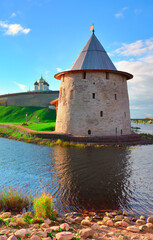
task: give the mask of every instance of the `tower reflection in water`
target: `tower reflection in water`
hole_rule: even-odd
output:
[[[58,189],[55,195],[58,203],[58,207],[64,211],[70,210],[70,211],[86,209],[112,209],[127,208],[132,194],[129,190],[130,189],[129,185],[130,185],[129,179],[131,175],[131,168],[128,160],[130,151],[125,149],[111,148],[82,148],[84,149],[76,148],[66,148],[58,146],[54,148],[54,160],[55,158],[54,170],[57,175],[57,179]]]

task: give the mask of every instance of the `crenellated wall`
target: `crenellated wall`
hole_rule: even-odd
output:
[[[44,92],[45,91],[41,92],[28,92],[16,93],[12,94],[0,95],[0,106],[19,106],[23,107],[28,106],[48,107],[50,104],[50,102],[58,98],[59,94],[59,91],[48,91]]]
[[[118,73],[110,73],[95,71],[94,72],[90,71],[86,72],[86,76],[82,75],[85,73],[81,72],[68,72],[63,75],[61,79],[61,84],[60,89],[58,110],[56,124],[56,132],[60,133],[64,133],[71,134],[75,136],[118,136],[122,135],[131,134],[130,116],[129,107],[129,103],[127,87],[127,81],[125,76]],[[85,77],[87,79],[82,79]]]

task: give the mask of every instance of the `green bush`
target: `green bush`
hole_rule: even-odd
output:
[[[36,217],[44,218],[44,219],[48,218],[54,220],[56,219],[56,213],[54,209],[53,208],[53,198],[54,197],[50,196],[44,192],[40,197],[38,197],[34,198],[34,203],[33,201],[34,207],[34,209]]]
[[[30,199],[26,196],[25,196],[19,191],[15,188],[9,187],[8,189],[4,189],[1,191],[0,198],[0,206],[2,210],[9,211],[20,211],[24,209],[22,208],[26,208],[27,209],[31,203],[31,199]]]

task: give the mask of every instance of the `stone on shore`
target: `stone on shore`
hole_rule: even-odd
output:
[[[151,223],[146,223],[147,228],[151,229],[152,227],[153,229],[153,224]]]
[[[144,220],[138,219],[137,221],[136,219],[136,224],[139,225],[144,225],[146,222]]]
[[[15,233],[15,235],[17,238],[20,237],[18,238],[22,237],[20,238],[24,237],[26,237],[24,236],[30,232],[26,229],[19,229],[21,230],[17,230]]]
[[[58,226],[53,226],[49,228],[51,231],[55,231],[55,232],[59,230],[60,227]]]
[[[91,237],[95,234],[94,233],[93,229],[89,228],[84,228],[86,229],[81,229],[79,232],[79,234],[81,238],[86,238]]]
[[[114,224],[112,220],[108,220],[107,222],[107,226],[112,227],[113,227]]]
[[[32,240],[41,240],[41,238],[39,236],[35,235],[34,235],[29,239]]]
[[[1,235],[0,238],[0,240],[7,240],[7,237],[5,235]]]
[[[49,224],[45,223],[42,223],[41,226],[43,228],[49,228]]]
[[[4,229],[0,231],[0,233],[1,235],[6,234],[6,235],[11,231],[8,229]]]
[[[92,223],[88,220],[85,220],[85,219],[81,221],[81,225],[90,226],[91,226]]]
[[[50,225],[52,221],[49,219],[45,219],[44,222],[45,223],[49,225]]]
[[[61,232],[56,234],[56,239],[59,240],[71,240],[73,238],[73,234],[70,232]]]
[[[68,231],[70,227],[69,228],[69,224],[65,223],[61,224],[60,227],[62,229],[66,229],[64,230]]]
[[[140,218],[141,220],[145,220],[147,218],[145,216],[141,215]]]
[[[80,222],[84,219],[81,217],[76,217],[74,220],[75,223],[82,223]]]
[[[124,217],[123,215],[118,215],[116,216],[115,217],[115,221],[121,221],[125,218]]]
[[[101,230],[100,226],[96,223],[95,223],[90,227],[94,230]]]
[[[140,227],[139,225],[139,230],[142,231],[146,230],[147,228],[147,226],[145,225],[141,225]]]
[[[18,240],[16,236],[12,235],[13,236],[11,236],[6,240]]]
[[[140,229],[134,226],[131,226],[127,227],[127,230],[131,232],[136,233],[140,232]]]
[[[147,218],[147,223],[152,223],[153,225],[153,216],[151,216]]]

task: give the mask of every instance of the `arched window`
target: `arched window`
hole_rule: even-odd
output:
[[[88,135],[91,135],[91,130],[88,130]]]

